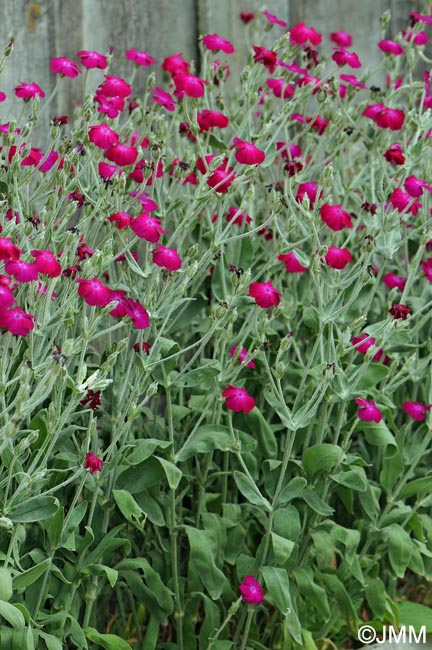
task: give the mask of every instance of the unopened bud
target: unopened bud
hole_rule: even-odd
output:
[[[385,32],[391,20],[391,14],[390,10],[386,10],[380,17],[379,20],[381,29],[383,33]]]

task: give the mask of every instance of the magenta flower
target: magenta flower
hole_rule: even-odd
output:
[[[424,421],[426,416],[427,411],[432,409],[432,405],[428,405],[426,406],[419,402],[413,402],[407,401],[402,403],[402,407],[404,412],[417,421]]]
[[[391,315],[392,315],[394,319],[398,319],[405,320],[411,312],[410,308],[402,304],[396,304],[396,303],[392,305],[392,307],[388,310]]]
[[[229,118],[222,113],[217,111],[205,109],[197,113],[197,122],[202,132],[203,131],[207,131],[213,128],[226,128],[229,123]]]
[[[228,409],[237,412],[249,413],[255,406],[255,399],[247,393],[246,389],[237,387],[232,385],[229,385],[222,391],[222,395],[225,399],[225,404]]]
[[[33,263],[27,263],[22,260],[7,260],[5,263],[5,270],[8,274],[12,276],[19,282],[24,283],[33,281],[38,278],[38,271],[36,265]]]
[[[105,69],[108,65],[107,57],[106,56],[94,51],[89,51],[83,50],[77,53],[77,55],[80,59],[82,65],[87,69]]]
[[[383,104],[376,104],[368,107],[363,111],[362,115],[371,119],[381,128],[388,128],[392,130],[400,130],[404,124],[405,115],[402,110],[388,108]]]
[[[258,306],[265,309],[269,308],[273,306],[277,307],[279,305],[282,294],[272,286],[272,281],[263,283],[255,282],[249,286],[249,296],[253,297]]]
[[[314,204],[317,199],[318,189],[318,183],[311,181],[309,181],[304,183],[300,183],[297,189],[296,195],[296,199],[298,202],[302,202],[304,197],[307,196],[309,200],[309,202],[311,209],[314,207]],[[322,192],[321,190],[318,198],[322,198]]]
[[[256,64],[257,62],[261,63],[268,69],[271,74],[274,72],[276,66],[277,60],[277,52],[269,50],[267,48],[259,46],[253,46],[255,54],[253,59]]]
[[[422,195],[425,188],[428,192],[432,192],[432,188],[426,181],[419,179],[415,176],[411,175],[411,176],[407,177],[404,182],[404,186],[408,194],[412,197],[418,197]]]
[[[291,44],[296,45],[302,45],[309,41],[313,45],[318,45],[321,43],[322,37],[313,27],[308,27],[302,22],[293,26],[290,31],[290,40]]]
[[[427,258],[425,262],[421,262],[421,266],[424,273],[426,277],[429,282],[432,282],[432,258]]]
[[[252,143],[242,140],[237,137],[233,137],[233,144],[229,149],[236,149],[235,157],[237,161],[241,164],[252,165],[256,164],[260,164],[264,161],[266,156],[264,151],[259,149]]]
[[[248,24],[250,22],[255,19],[255,14],[252,12],[240,12],[240,18],[244,24]]]
[[[20,82],[18,86],[14,88],[14,92],[17,97],[26,100],[33,99],[38,96],[42,99],[45,95],[44,91],[39,87],[39,85],[33,82],[29,83]]]
[[[13,244],[10,238],[4,237],[0,237],[0,260],[19,260],[22,251]]]
[[[291,251],[290,253],[278,255],[277,259],[283,262],[287,271],[291,273],[303,273],[307,271],[307,267],[304,267],[299,261],[295,255],[295,253]]]
[[[61,273],[61,266],[57,260],[52,252],[48,250],[32,250],[31,254],[35,259],[34,265],[39,273],[47,275],[52,278],[58,277]]]
[[[12,306],[15,300],[12,290],[8,286],[11,280],[5,276],[1,276],[0,289],[0,312],[7,309]],[[3,280],[10,281],[7,283],[3,284]]]
[[[270,24],[276,24],[280,26],[285,28],[288,26],[286,22],[278,18],[275,14],[271,14],[271,13],[265,10],[261,12],[267,19]]]
[[[115,174],[117,170],[117,166],[115,165],[110,165],[107,163],[103,162],[99,162],[98,165],[98,173],[104,180],[108,180],[112,178]],[[119,171],[118,169],[119,175],[122,173],[120,169]]]
[[[369,422],[374,421],[372,422],[379,423],[382,419],[382,414],[373,401],[369,401],[365,399],[361,398],[356,398],[355,403],[361,407],[358,410],[358,417],[363,420]]]
[[[124,99],[116,96],[108,97],[99,92],[97,92],[94,98],[95,103],[99,103],[98,112],[104,114],[105,114],[111,119],[115,118],[124,110],[125,104]]]
[[[121,230],[129,226],[132,221],[132,217],[128,213],[123,211],[119,211],[110,215],[107,220],[112,223],[116,223],[117,229]]]
[[[151,89],[152,96],[153,101],[163,106],[167,110],[171,112],[175,110],[176,105],[175,101],[170,94],[159,88]]]
[[[229,41],[221,37],[217,34],[208,34],[203,37],[203,43],[206,48],[211,51],[222,51],[227,54],[232,54],[235,50],[233,44]]]
[[[191,64],[183,59],[183,53],[177,53],[179,54],[169,56],[164,59],[162,63],[162,69],[169,73],[172,76],[179,74],[188,74]]]
[[[87,452],[84,464],[84,469],[89,469],[91,474],[95,472],[101,472],[102,468],[103,460],[93,453],[91,452]]]
[[[248,356],[248,352],[247,349],[243,346],[238,354],[238,359],[241,364]],[[232,346],[229,352],[231,358],[232,357],[236,357],[237,355],[238,346]],[[256,365],[254,361],[250,360],[244,365],[248,368],[256,369]]]
[[[247,603],[253,605],[257,605],[264,601],[264,594],[261,586],[257,580],[252,576],[246,576],[242,583],[239,585],[239,589],[242,595],[242,599]]]
[[[267,86],[272,90],[275,97],[287,99],[294,96],[294,86],[286,81],[284,78],[270,78],[266,80]]]
[[[25,312],[19,307],[16,307],[11,309],[5,309],[0,311],[0,327],[5,328],[13,335],[24,336],[34,329],[34,316]]]
[[[173,80],[175,87],[174,95],[178,97],[182,97],[186,95],[190,97],[197,98],[204,96],[204,85],[207,85],[209,82],[191,74],[183,73],[181,74],[176,74],[173,76]]]
[[[137,300],[133,300],[128,298],[123,301],[126,313],[127,317],[128,316],[132,319],[134,327],[141,330],[150,327],[150,321],[148,313],[142,304]]]
[[[339,66],[347,65],[352,68],[360,68],[362,64],[359,59],[357,54],[353,52],[350,52],[344,48],[336,49],[336,50],[332,56],[332,60]]]
[[[83,297],[86,303],[91,306],[95,306],[104,307],[114,300],[113,293],[111,289],[107,286],[102,284],[95,276],[93,280],[85,279],[77,279],[77,283],[79,284],[78,293],[79,296]]]
[[[147,67],[156,64],[156,60],[145,51],[139,51],[135,49],[128,49],[125,53],[127,59],[133,61],[137,66]]]
[[[357,79],[356,75],[340,74],[340,79],[353,86],[365,89],[367,88],[366,84]]]
[[[133,164],[136,160],[138,155],[138,151],[135,147],[131,147],[127,145],[118,143],[112,146],[106,151],[105,155],[107,159],[121,167],[126,166]]]
[[[389,162],[395,165],[403,165],[405,161],[403,150],[401,144],[396,143],[391,145],[387,151],[383,154],[385,159]]]
[[[414,216],[418,215],[418,211],[422,206],[422,204],[416,200],[412,201],[412,197],[409,193],[404,193],[400,188],[396,188],[391,194],[388,201],[398,212],[402,212],[410,205],[408,212],[409,212]]]
[[[343,48],[352,46],[352,37],[349,33],[342,31],[337,31],[339,32],[334,32],[330,34],[330,40],[338,46]]]
[[[119,137],[116,131],[112,129],[106,124],[99,124],[101,125],[89,126],[89,140],[99,148],[105,150],[118,143]]]
[[[182,260],[178,255],[176,249],[170,249],[166,247],[159,243],[156,248],[152,250],[152,261],[157,265],[170,271],[176,271],[180,269],[182,265]]]
[[[242,226],[244,221],[248,224],[252,222],[251,217],[243,211],[241,211],[235,207],[230,207],[227,214],[226,219],[227,221],[239,226]]]
[[[334,246],[330,246],[325,256],[325,260],[329,267],[339,270],[342,270],[348,263],[352,262],[352,256],[349,250],[345,248],[339,248]]]
[[[404,48],[398,43],[394,41],[390,40],[380,40],[377,44],[380,50],[386,53],[391,54],[397,56],[404,54],[405,52]]]
[[[123,78],[108,75],[104,75],[105,81],[101,83],[97,90],[97,95],[101,95],[107,98],[111,98],[116,97],[124,99],[130,96],[132,92],[132,88]]]
[[[214,189],[218,193],[226,193],[234,180],[235,176],[234,169],[231,167],[227,167],[227,160],[226,160],[212,172],[207,180],[207,184]]]
[[[70,78],[74,78],[83,73],[78,64],[65,57],[59,57],[57,58],[53,58],[50,62],[50,68],[55,74],[59,74]]]
[[[325,204],[320,207],[320,213],[322,221],[334,231],[339,231],[346,227],[349,229],[353,227],[353,225],[351,221],[352,217],[350,214],[343,210],[341,204],[335,205]]]
[[[387,287],[391,289],[396,288],[401,291],[403,291],[406,283],[406,279],[393,273],[389,273],[384,275],[382,279],[384,283]]]
[[[161,235],[167,235],[166,231],[160,226],[161,219],[152,216],[145,211],[130,222],[130,227],[137,236],[151,243],[155,243],[159,241]]]
[[[358,336],[351,337],[351,342],[357,351],[365,355],[369,348],[375,345],[375,339],[367,334],[365,333]],[[380,362],[382,358],[384,353],[382,348],[379,348],[373,357],[373,361]],[[387,354],[382,361],[383,364],[387,364],[390,360]]]

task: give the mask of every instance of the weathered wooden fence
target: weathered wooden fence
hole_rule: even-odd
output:
[[[43,0],[36,2],[25,0],[0,0],[0,45],[15,37],[15,49],[0,80],[0,89],[8,95],[8,101],[0,105],[0,122],[8,119],[21,105],[13,96],[13,89],[19,81],[36,81],[48,95],[55,82],[55,75],[49,70],[49,60],[56,56],[74,57],[81,48],[106,53],[112,45],[117,55],[109,73],[122,75],[130,73],[131,63],[124,58],[124,51],[129,48],[146,50],[160,62],[164,56],[182,51],[188,59],[197,60],[197,35],[216,32],[234,42],[237,49],[229,61],[235,73],[245,64],[248,47],[245,40],[245,27],[239,17],[240,11],[259,11],[265,7],[291,25],[301,21],[316,28],[324,35],[325,48],[330,49],[328,33],[342,29],[353,34],[355,49],[365,65],[375,67],[382,55],[375,44],[381,37],[379,18],[386,10],[391,10],[391,19],[387,34],[389,39],[407,25],[409,11],[426,11],[426,0],[269,0],[265,3],[258,0]],[[80,85],[65,79],[57,99],[51,107],[50,114],[60,114],[70,111],[80,92]],[[144,83],[144,73],[134,83],[135,92],[140,92]]]

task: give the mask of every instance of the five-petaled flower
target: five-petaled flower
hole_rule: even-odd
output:
[[[222,392],[222,397],[225,398],[225,404],[228,409],[237,412],[249,413],[255,406],[255,399],[247,393],[246,389],[234,386],[229,384]]]
[[[258,582],[253,576],[249,575],[244,578],[243,582],[239,584],[239,589],[242,595],[242,599],[247,603],[253,605],[257,605],[264,601],[264,595],[263,590],[259,582]]]
[[[254,282],[249,287],[249,296],[253,297],[258,306],[265,309],[269,308],[273,306],[277,307],[279,305],[282,294],[272,286],[272,281],[262,283]]]
[[[84,469],[89,469],[91,474],[102,471],[103,460],[96,455],[92,452],[87,452],[84,464]]]
[[[372,422],[379,423],[382,419],[382,414],[373,401],[369,401],[363,398],[356,398],[355,403],[360,407],[357,414],[359,418],[365,421],[369,422],[374,421]]]

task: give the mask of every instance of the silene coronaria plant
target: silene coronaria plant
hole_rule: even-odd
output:
[[[350,33],[321,34],[318,26],[290,25],[266,11],[239,14],[251,46],[249,59],[231,95],[224,90],[235,45],[216,33],[200,38],[201,70],[176,52],[159,61],[140,49],[128,49],[129,81],[109,72],[114,54],[80,50],[73,61],[61,53],[48,64],[59,85],[85,82],[83,98],[72,115],[50,115],[50,99],[34,79],[18,80],[14,92],[22,103],[20,118],[12,118],[2,92],[0,204],[0,415],[0,645],[2,649],[214,650],[358,648],[357,631],[366,622],[379,632],[386,625],[431,624],[432,580],[431,422],[432,190],[430,60],[424,55],[432,14],[413,13],[404,32],[388,34],[389,15],[382,17],[382,74],[379,88],[363,66]],[[135,74],[147,78],[144,96],[133,93]],[[320,44],[329,38],[333,53],[324,58]],[[40,133],[49,112],[51,137]],[[2,67],[12,50],[11,44],[4,49]],[[425,70],[414,76],[420,58]]]

